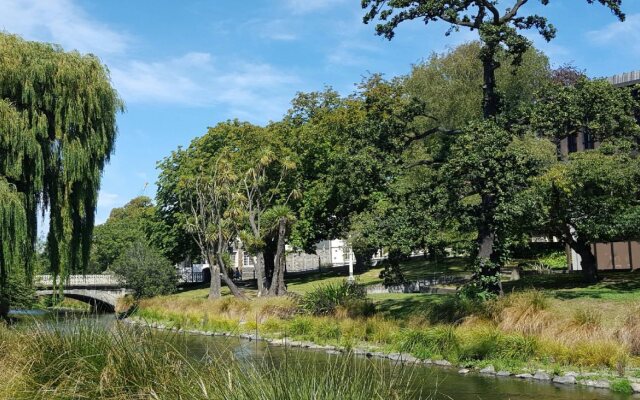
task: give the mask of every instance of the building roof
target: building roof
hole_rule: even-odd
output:
[[[615,86],[622,87],[634,85],[640,83],[640,70],[635,70],[637,71],[633,71],[615,75],[606,79]]]

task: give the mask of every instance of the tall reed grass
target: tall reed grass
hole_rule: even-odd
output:
[[[280,399],[352,399],[357,400],[426,398],[409,387],[411,376],[403,370],[381,368],[373,362],[352,357],[335,357],[324,363],[314,363],[307,359],[291,355],[284,359],[238,360],[225,352],[211,353],[203,360],[194,360],[178,348],[175,336],[144,329],[135,329],[119,325],[110,330],[92,324],[80,323],[72,327],[41,326],[24,332],[0,329],[0,399],[114,399],[185,399],[265,400]]]

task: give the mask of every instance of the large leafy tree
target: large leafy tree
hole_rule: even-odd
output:
[[[105,223],[98,225],[94,229],[91,254],[90,271],[100,273],[110,268],[118,257],[122,254],[135,242],[140,241],[149,244],[149,239],[154,229],[154,221],[155,209],[150,198],[142,195],[133,199],[122,207],[113,209]]]
[[[515,204],[519,211],[518,217],[529,229],[556,235],[580,255],[583,274],[588,282],[594,282],[598,280],[596,260],[591,247],[594,243],[640,236],[640,230],[637,223],[640,217],[640,161],[627,141],[624,145],[607,143],[597,150],[576,153],[567,161],[556,165],[545,174],[538,178],[532,188],[524,192]]]
[[[230,278],[228,262],[229,244],[235,233],[229,213],[232,203],[232,193],[237,180],[228,158],[229,148],[225,147],[225,135],[232,124],[223,124],[209,129],[207,135],[194,139],[187,149],[179,149],[159,163],[160,173],[158,184],[157,206],[163,216],[168,218],[165,223],[171,222],[179,226],[178,230],[190,236],[199,249],[199,255],[210,265],[211,277],[209,299],[220,298],[221,280],[222,278],[236,296],[244,297]]]
[[[303,194],[293,235],[298,244],[309,250],[320,240],[348,236],[353,219],[361,213],[368,212],[387,190],[397,174],[401,160],[400,156],[408,142],[416,138],[419,133],[416,129],[416,119],[426,116],[425,105],[414,97],[406,95],[401,79],[385,80],[379,75],[372,75],[360,84],[357,92],[347,98],[340,98],[331,89],[321,93],[300,95],[294,102],[294,106],[285,122],[293,124],[290,145],[300,157],[299,176]],[[377,248],[354,247],[358,266],[363,265]]]
[[[163,214],[170,216],[193,236],[202,254],[214,268],[219,268],[222,278],[236,295],[242,295],[229,276],[228,254],[230,246],[240,237],[245,250],[255,256],[259,293],[277,295],[284,294],[284,245],[295,217],[287,206],[298,199],[292,172],[296,166],[294,154],[282,141],[282,130],[275,124],[266,128],[238,121],[227,121],[209,129],[205,135],[194,140],[187,150],[178,150],[160,164],[158,207]],[[218,275],[215,271],[212,275],[211,298],[219,297],[219,284],[215,282]]]
[[[37,232],[37,214],[39,210],[49,212],[48,252],[52,271],[58,275],[64,275],[73,270],[85,267],[88,263],[97,197],[102,170],[113,151],[116,133],[116,113],[122,109],[122,103],[112,86],[107,70],[96,57],[75,52],[65,52],[57,46],[25,41],[15,36],[0,33],[0,248],[0,288],[4,286],[9,271],[13,268],[25,268],[30,271]],[[0,315],[6,313],[8,306],[4,290],[0,289]]]
[[[479,32],[481,49],[478,57],[482,65],[482,117],[488,120],[498,120],[502,110],[512,106],[502,107],[504,103],[497,89],[496,72],[501,66],[499,54],[505,50],[511,57],[512,64],[521,64],[524,55],[531,46],[531,42],[523,35],[526,30],[535,30],[546,40],[554,39],[556,32],[555,28],[543,15],[526,13],[528,0],[499,1],[495,0],[362,0],[362,7],[367,10],[364,19],[365,24],[379,19],[376,29],[376,33],[389,39],[394,37],[396,28],[405,21],[419,19],[427,25],[440,21],[450,26],[447,33],[461,29],[468,29]],[[496,236],[498,227],[494,221],[498,206],[496,194],[484,186],[481,191],[480,205],[476,211],[482,214],[477,220],[477,257],[480,264],[485,264],[491,268],[481,268],[487,271],[500,266],[500,257],[494,246],[502,240]],[[610,9],[619,20],[624,20],[625,16],[621,9],[621,0],[598,0],[598,2]],[[540,0],[543,6],[549,5],[547,0]],[[591,4],[597,0],[587,0]]]
[[[637,161],[633,155],[639,143],[640,129],[636,117],[639,112],[639,104],[634,95],[635,88],[618,88],[604,80],[592,80],[563,70],[562,75],[571,79],[556,79],[545,86],[536,102],[529,110],[522,122],[526,129],[531,129],[557,143],[568,136],[580,134],[589,135],[594,142],[604,142],[605,146],[600,151],[588,150],[583,153],[569,156],[569,162],[559,164],[537,181],[534,192],[538,197],[536,206],[524,205],[520,219],[534,224],[520,224],[521,228],[527,227],[529,231],[554,233],[581,256],[583,272],[588,283],[598,280],[596,261],[590,245],[599,239],[604,241],[637,236],[628,224],[629,215],[634,215],[638,195],[633,188],[637,181]],[[537,218],[531,215],[535,210],[543,213]]]

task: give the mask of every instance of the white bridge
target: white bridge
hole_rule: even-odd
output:
[[[38,296],[61,294],[65,297],[76,299],[90,304],[97,310],[113,312],[119,299],[133,292],[125,287],[120,278],[112,275],[72,275],[68,277],[61,283],[59,279],[55,281],[53,275],[39,275],[34,278],[34,285]]]

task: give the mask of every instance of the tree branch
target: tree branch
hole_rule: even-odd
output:
[[[436,128],[432,128],[420,134],[410,137],[407,138],[408,141],[411,142],[419,140],[424,139],[432,135],[437,133],[452,134],[459,134],[463,132],[459,130],[448,130],[443,128],[437,127]]]
[[[499,23],[505,23],[509,21],[516,16],[520,8],[528,2],[528,0],[517,0],[515,5],[509,10],[506,13],[502,18],[501,17]]]

